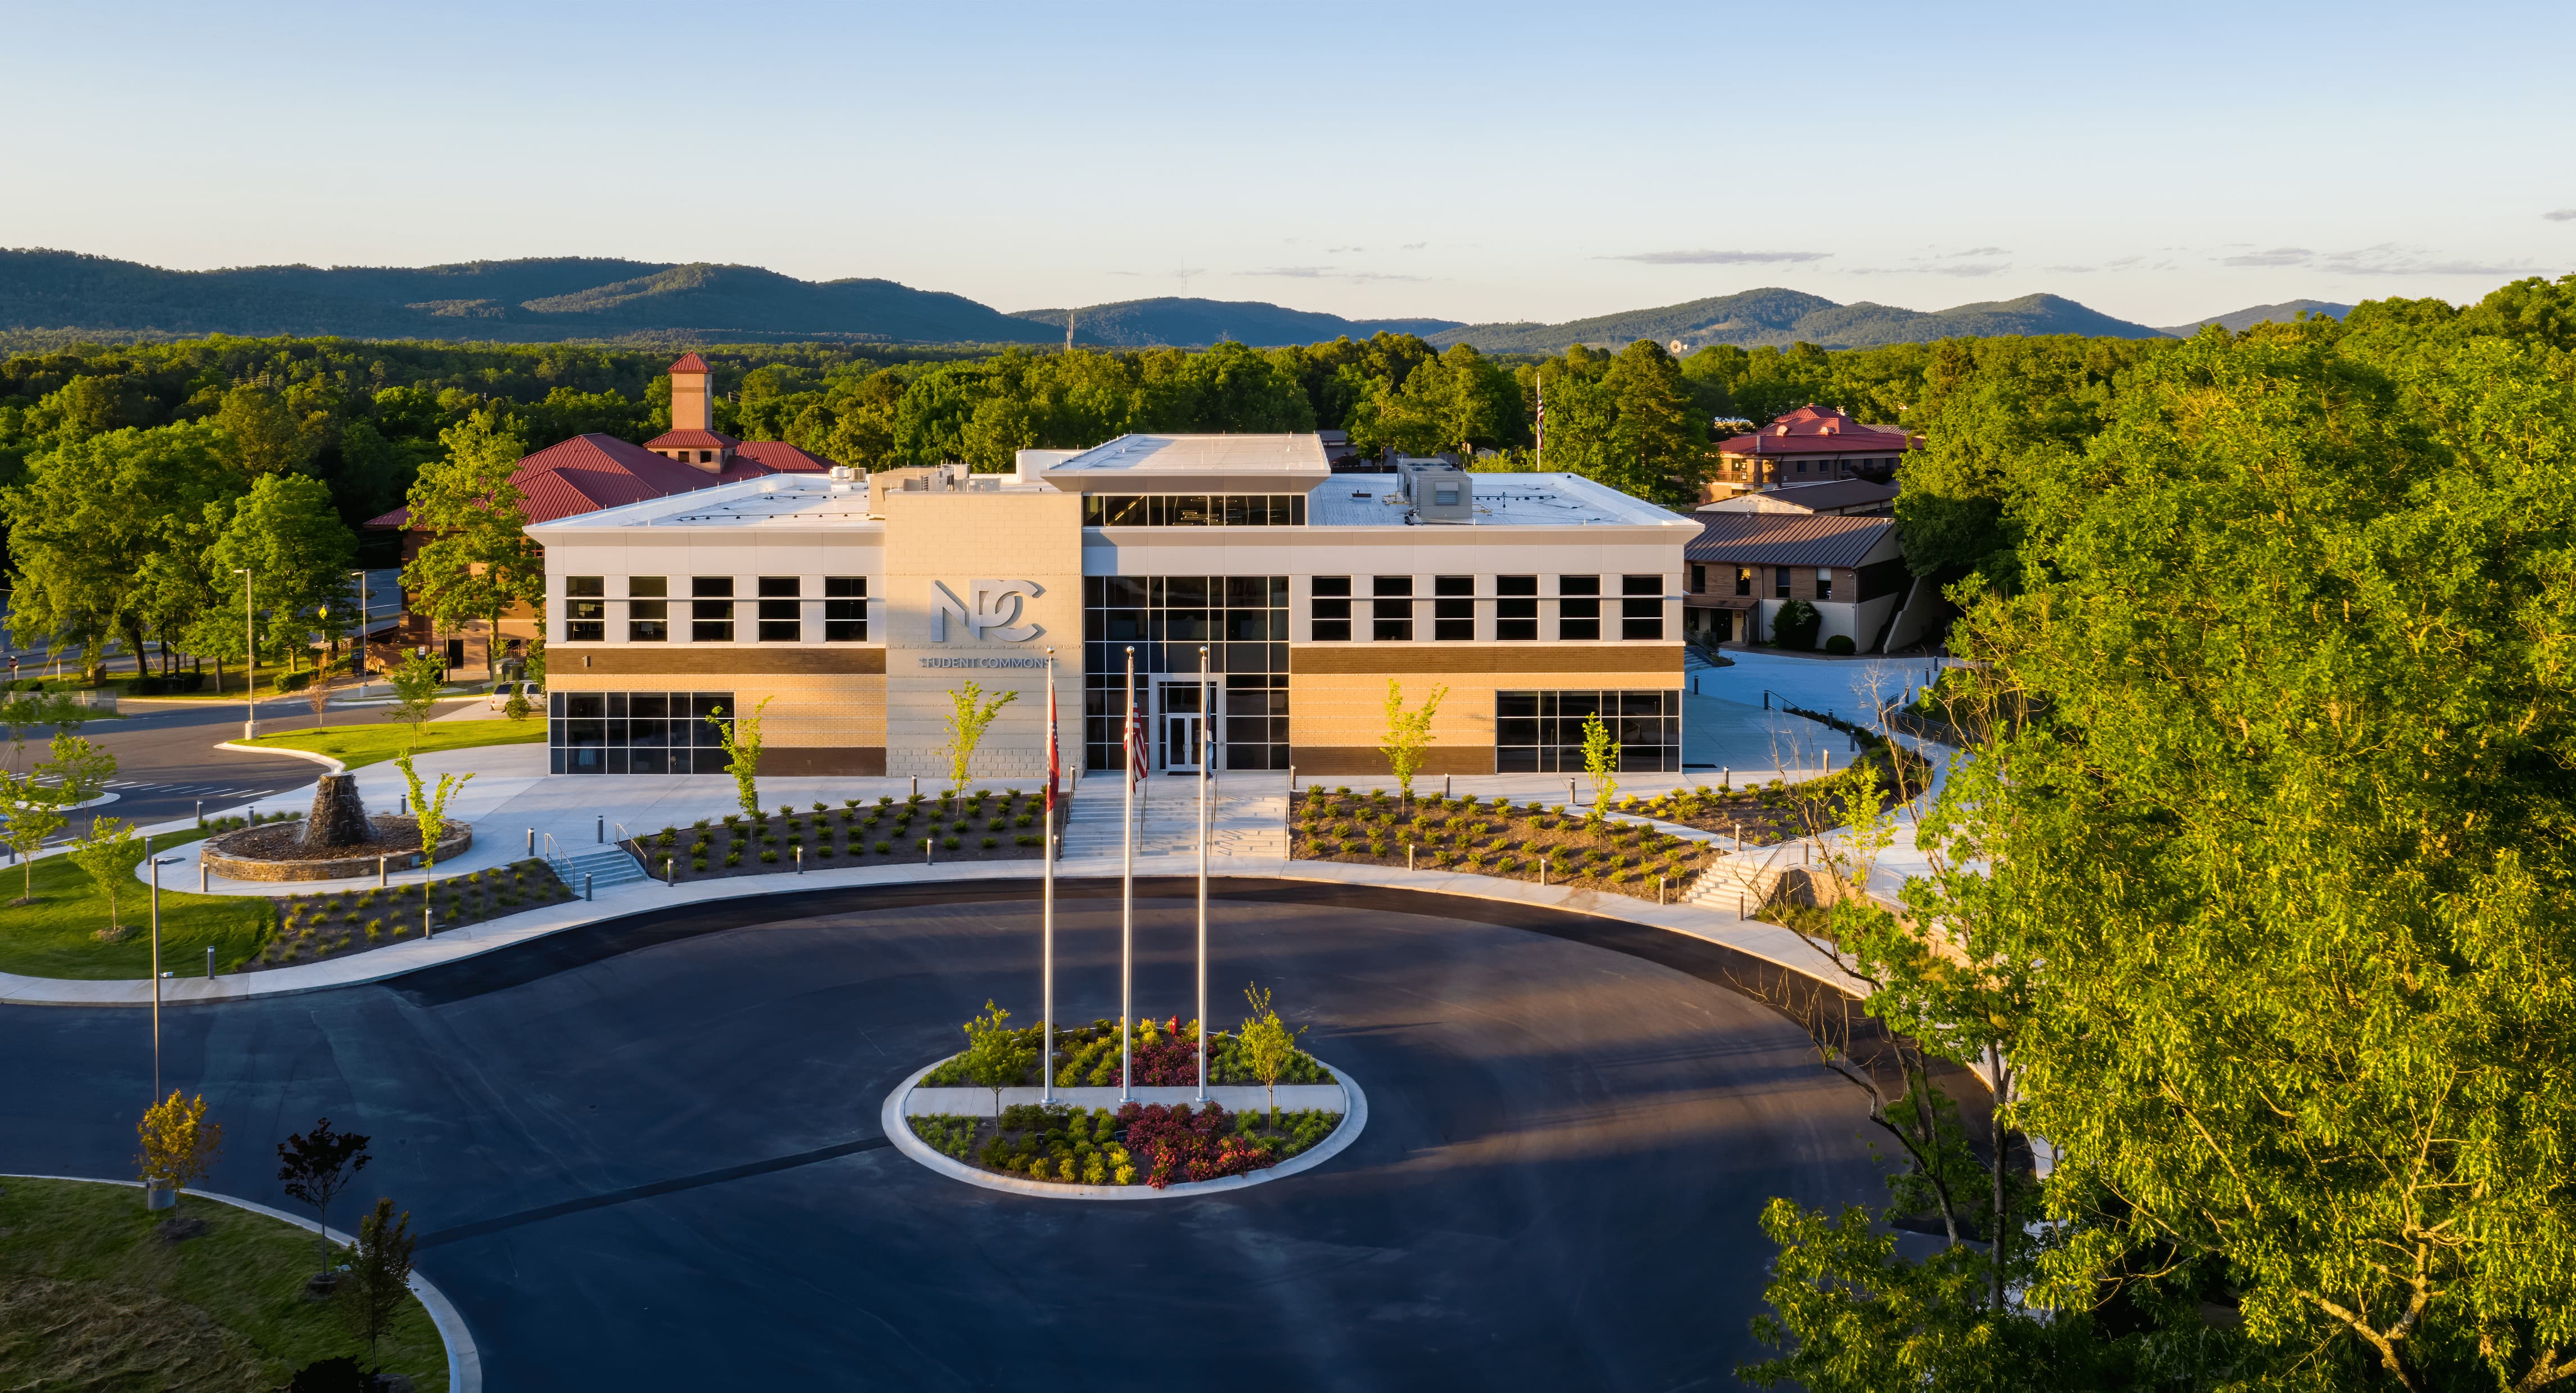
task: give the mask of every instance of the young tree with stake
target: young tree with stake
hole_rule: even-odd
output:
[[[326,1265],[329,1257],[326,1236],[329,1203],[369,1164],[368,1135],[335,1132],[326,1118],[322,1118],[310,1133],[293,1134],[276,1148],[281,1161],[278,1177],[287,1196],[317,1208],[317,1246]]]
[[[414,768],[412,755],[406,752],[395,761],[406,782],[420,837],[422,866],[425,875],[434,868],[436,848],[446,828],[445,809],[452,800],[475,775],[470,772],[463,775],[441,774],[434,790],[425,792],[423,781]],[[428,903],[424,893],[424,910]]]
[[[745,814],[757,819],[762,812],[755,784],[762,747],[761,714],[773,698],[764,697],[750,715],[727,720],[721,706],[715,707],[705,719],[715,727],[720,745],[728,755],[727,770],[736,780],[738,800]]]
[[[347,1249],[349,1272],[337,1292],[342,1311],[354,1334],[367,1342],[369,1363],[375,1363],[379,1343],[407,1299],[415,1244],[407,1211],[398,1215],[390,1198],[380,1198],[373,1210],[361,1219],[356,1242]]]
[[[1246,995],[1254,1014],[1243,1023],[1239,1037],[1254,1075],[1264,1085],[1269,1123],[1275,1128],[1277,1121],[1275,1087],[1298,1057],[1297,1039],[1305,1027],[1289,1028],[1273,1008],[1271,991],[1248,983]]]
[[[90,833],[73,844],[66,856],[92,879],[109,901],[110,922],[99,936],[113,940],[122,936],[117,894],[120,884],[128,880],[143,851],[133,837],[133,823],[117,818],[94,817]]]
[[[222,1126],[205,1119],[206,1104],[201,1095],[184,1099],[175,1089],[166,1100],[149,1108],[137,1126],[140,1148],[137,1159],[141,1179],[163,1183],[177,1193],[207,1174],[220,1151]]]
[[[432,655],[421,653],[412,655],[399,664],[389,666],[387,675],[395,697],[390,714],[396,722],[411,725],[416,739],[420,737],[445,684],[445,671],[439,660]]]
[[[0,827],[0,839],[16,853],[22,866],[23,894],[14,904],[32,904],[32,858],[67,821],[55,800],[56,789],[39,783],[34,776],[0,770],[0,815],[6,815],[5,827]]]
[[[1424,761],[1428,747],[1433,741],[1430,724],[1449,689],[1443,684],[1434,684],[1420,707],[1412,712],[1405,711],[1400,683],[1391,677],[1385,705],[1387,726],[1381,748],[1399,785],[1401,796],[1408,803],[1412,797],[1412,781]]]
[[[988,999],[985,1013],[965,1023],[964,1030],[970,1042],[964,1056],[966,1073],[979,1086],[990,1088],[995,1094],[996,1116],[1000,1115],[1000,1090],[1017,1084],[1029,1065],[1033,1053],[1006,1024],[1011,1014]]]
[[[1594,789],[1593,805],[1587,814],[1587,826],[1596,828],[1605,820],[1611,801],[1616,795],[1618,784],[1615,776],[1619,763],[1621,745],[1612,739],[1608,728],[1597,713],[1587,717],[1584,724],[1582,748],[1586,775]]]
[[[951,786],[962,794],[969,780],[972,756],[987,730],[1002,708],[1016,700],[1018,691],[1004,691],[988,699],[977,682],[970,680],[951,692],[952,712],[947,723],[949,741],[946,747],[952,766]]]

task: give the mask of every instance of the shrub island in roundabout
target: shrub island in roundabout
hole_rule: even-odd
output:
[[[1052,1102],[1042,1100],[1041,1027],[1012,1028],[1008,1012],[994,1006],[966,1025],[968,1049],[919,1071],[888,1099],[886,1120],[904,1131],[896,1144],[917,1160],[972,1184],[1072,1198],[1141,1198],[1239,1186],[1308,1168],[1348,1144],[1366,1115],[1355,1086],[1296,1045],[1296,1032],[1280,1022],[1265,993],[1254,991],[1254,1016],[1238,1031],[1216,1031],[1207,1038],[1208,1097],[1197,1100],[1198,1022],[1169,1018],[1128,1024],[1133,1096],[1120,1099],[1120,1023],[1108,1018],[1056,1030]]]

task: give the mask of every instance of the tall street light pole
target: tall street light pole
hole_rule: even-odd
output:
[[[161,1039],[160,1015],[162,999],[160,955],[159,898],[159,876],[161,866],[181,861],[181,857],[152,858],[149,853],[149,837],[146,842],[147,859],[151,867],[150,919],[151,923],[151,971],[153,987],[152,1023],[154,1083],[153,1101],[156,1105],[162,1100]]]
[[[252,606],[253,582],[250,571],[246,568],[235,568],[236,572],[244,576],[245,590],[245,630],[246,716],[243,739],[250,740],[257,738],[256,695],[256,664],[254,618]]]
[[[362,569],[351,572],[356,579],[361,608],[361,624],[358,630],[356,648],[357,667],[360,680],[358,695],[360,700],[365,699],[367,690],[366,673],[366,648],[371,617],[371,599],[368,588],[366,571]]]
[[[1135,648],[1131,645],[1125,649],[1128,708],[1122,762],[1126,767],[1126,801],[1122,827],[1122,927],[1120,1051],[1121,1063],[1121,1103],[1132,1100],[1132,977],[1134,928],[1133,907],[1133,866],[1136,832],[1134,819],[1143,740],[1136,700]]]
[[[1199,773],[1197,923],[1197,1102],[1203,1105],[1207,1100],[1207,1036],[1209,1028],[1207,993],[1208,938],[1208,890],[1211,772],[1214,751],[1212,687],[1208,646],[1202,645],[1199,650],[1201,681],[1198,750]]]

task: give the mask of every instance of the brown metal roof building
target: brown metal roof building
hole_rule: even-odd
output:
[[[1777,613],[1792,599],[1812,603],[1822,620],[1813,641],[1821,648],[1836,634],[1850,639],[1857,652],[1878,651],[1893,618],[1913,587],[1891,519],[1804,513],[1700,512],[1701,537],[1686,545],[1685,633],[1709,642],[1746,644],[1772,641]]]
[[[1842,411],[1811,404],[1780,417],[1758,431],[1728,438],[1718,444],[1719,466],[1704,495],[1712,501],[1748,491],[1769,489],[1789,484],[1853,477],[1884,481],[1895,476],[1907,452],[1920,447],[1921,440],[1898,427],[1863,425]]]

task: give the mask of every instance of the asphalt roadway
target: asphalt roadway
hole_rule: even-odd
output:
[[[273,1145],[318,1117],[372,1136],[374,1161],[334,1215],[342,1226],[381,1194],[412,1214],[420,1269],[457,1303],[482,1350],[489,1389],[1087,1389],[1193,1380],[1236,1389],[1673,1389],[1734,1387],[1771,1252],[1755,1218],[1770,1195],[1821,1205],[1884,1198],[1857,1094],[1816,1065],[1799,1030],[1728,986],[1747,963],[1697,940],[1551,909],[1299,882],[1222,881],[1214,905],[1213,1016],[1234,1021],[1247,980],[1268,986],[1314,1052],[1360,1081],[1372,1114],[1357,1144],[1312,1173],[1209,1198],[1115,1203],[1053,1201],[969,1188],[906,1161],[879,1132],[881,1099],[913,1069],[962,1045],[957,1025],[990,998],[1035,1019],[1039,912],[1031,883],[834,891],[632,915],[370,986],[164,1012],[165,1085],[204,1094],[227,1133],[210,1189],[279,1204]],[[124,1176],[153,1076],[144,1011],[0,1007],[0,1171]],[[1071,882],[1060,900],[1059,1016],[1115,1015],[1118,911],[1115,883]],[[1192,917],[1186,882],[1162,881],[1139,900],[1139,1014],[1191,1014]]]
[[[242,702],[160,702],[126,699],[117,718],[84,723],[79,733],[116,755],[119,771],[106,787],[118,801],[73,813],[55,842],[86,834],[93,816],[122,817],[143,826],[194,816],[201,801],[208,815],[308,787],[323,769],[314,762],[283,755],[215,749],[217,742],[239,739],[246,713]],[[264,735],[311,728],[317,723],[307,701],[294,697],[260,702],[260,726]],[[331,727],[382,722],[382,708],[336,709],[327,721]],[[41,759],[51,729],[31,735],[20,767]],[[303,811],[303,802],[279,802],[273,810]]]

